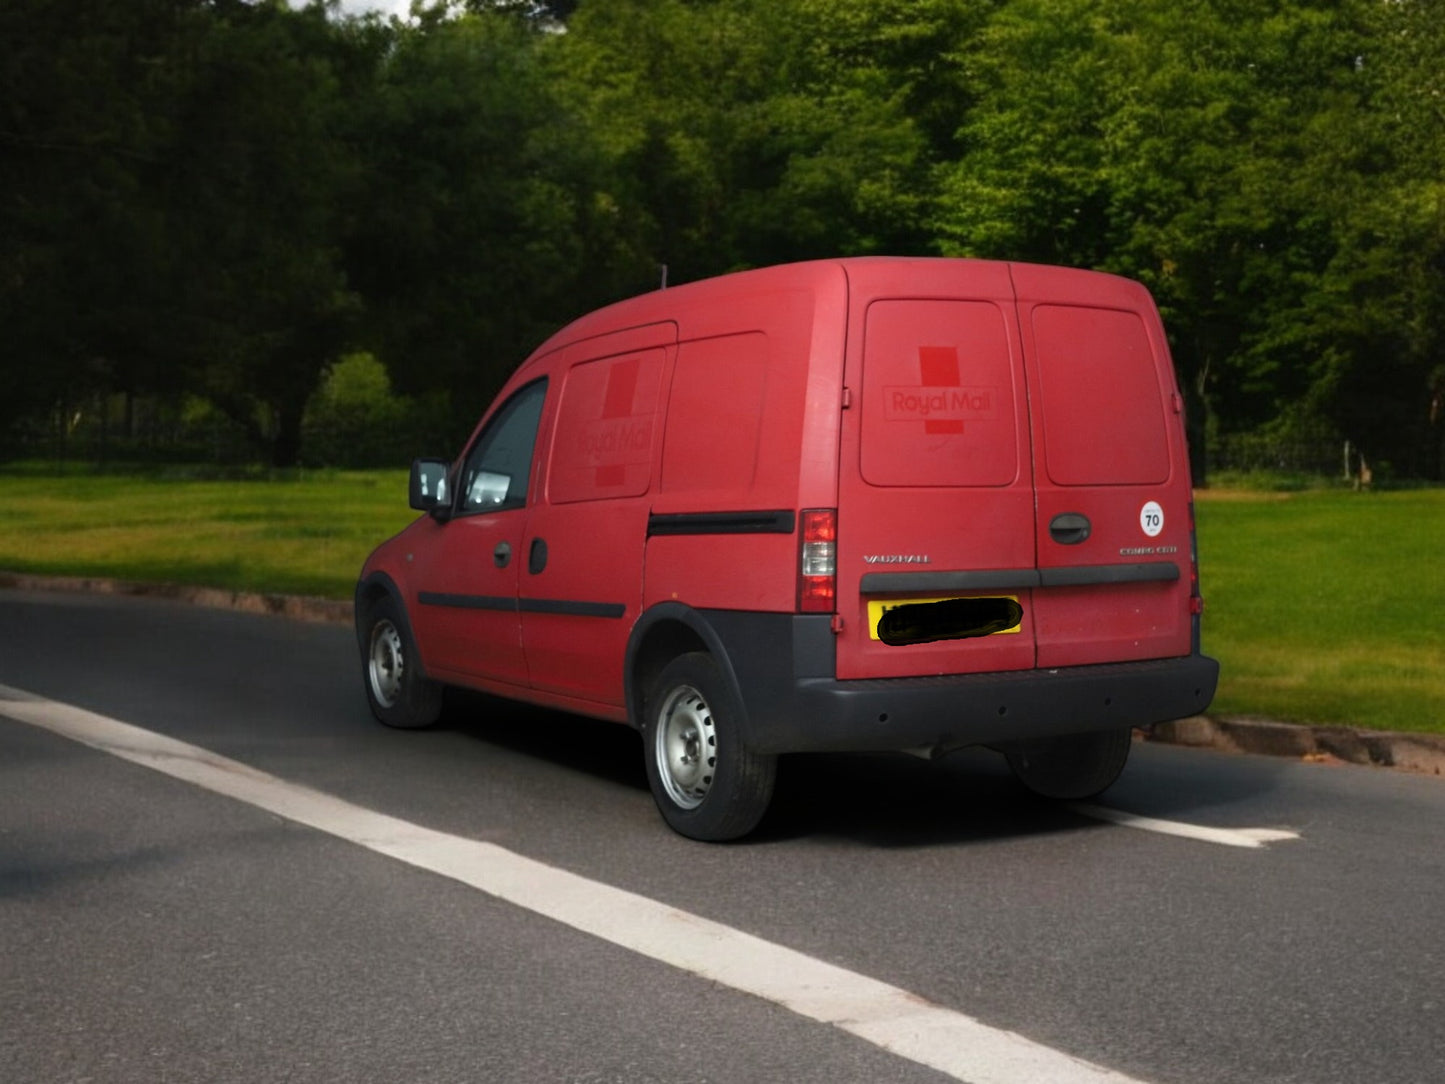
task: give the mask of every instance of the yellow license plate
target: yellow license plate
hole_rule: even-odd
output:
[[[884,614],[893,609],[908,605],[923,605],[942,602],[961,601],[956,598],[944,598],[933,597],[927,598],[892,599],[884,600],[869,600],[868,607],[870,638],[876,640],[881,639],[879,632],[879,624]],[[989,635],[1015,634],[1021,632],[1021,619],[1020,622],[1008,628],[989,633]],[[1018,603],[1017,596],[989,596],[978,601],[999,601],[1006,600]]]

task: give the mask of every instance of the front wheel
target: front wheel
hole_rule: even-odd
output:
[[[776,757],[754,753],[745,747],[740,730],[742,708],[737,696],[711,655],[699,652],[681,655],[667,665],[652,684],[645,703],[643,734],[646,770],[655,801],[668,824],[680,834],[697,840],[720,841],[741,837],[756,827],[770,803],[776,774]]]
[[[443,689],[441,685],[426,678],[421,669],[415,645],[398,603],[389,594],[370,602],[357,618],[364,686],[371,712],[385,725],[406,729],[415,729],[432,725],[441,713]]]
[[[1097,795],[1113,784],[1126,765],[1132,742],[1132,731],[1127,728],[1107,731],[1027,740],[1008,746],[1004,751],[1009,767],[1022,784],[1035,793],[1047,798],[1066,800],[1080,800]]]

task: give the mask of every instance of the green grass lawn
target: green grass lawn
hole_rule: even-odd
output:
[[[1204,647],[1222,663],[1222,679],[1213,710],[1221,714],[1256,714],[1284,720],[1354,725],[1382,729],[1445,732],[1445,550],[1439,533],[1445,528],[1445,489],[1371,493],[1332,491],[1285,494],[1200,492],[1196,502],[1203,593],[1206,599]]]
[[[1206,610],[1204,645],[1224,666],[1215,712],[1386,729],[1445,731],[1445,489],[1371,493],[1328,491],[1275,494],[1234,491],[1200,493],[1196,504]],[[0,570],[61,575],[89,575],[348,599],[361,563],[374,545],[409,522],[405,472],[321,472],[280,480],[206,481],[126,474],[87,474],[0,470]]]
[[[363,560],[377,543],[400,529],[418,514],[408,509],[406,472],[319,472],[278,480],[208,481],[137,475],[52,475],[0,472],[0,569],[13,572],[96,576],[219,587],[237,590],[350,598]]]

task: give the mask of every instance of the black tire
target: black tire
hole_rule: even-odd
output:
[[[652,684],[645,701],[643,724],[644,753],[647,775],[657,805],[668,825],[684,836],[701,841],[721,841],[741,838],[756,827],[771,802],[776,773],[776,757],[752,752],[745,747],[741,733],[742,707],[737,695],[710,654],[696,652],[679,656],[667,665]]]
[[[391,727],[406,729],[424,728],[436,722],[441,713],[443,685],[425,678],[407,620],[401,607],[391,595],[384,595],[372,601],[358,614],[357,625],[361,657],[363,685],[371,711],[380,722]]]
[[[1107,731],[1028,740],[1009,746],[1004,751],[1009,767],[1022,784],[1034,793],[1050,799],[1080,800],[1096,796],[1114,783],[1126,764],[1132,743],[1132,731],[1127,728]]]

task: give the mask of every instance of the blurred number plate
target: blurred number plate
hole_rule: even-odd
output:
[[[868,607],[870,638],[876,640],[881,639],[879,632],[879,623],[885,613],[900,606],[911,605],[920,605],[959,600],[954,598],[914,598],[908,599],[869,600]],[[1015,634],[1021,632],[1021,622],[1009,628],[988,634],[990,635]],[[990,596],[989,598],[1006,599],[1018,603],[1017,596]]]

